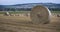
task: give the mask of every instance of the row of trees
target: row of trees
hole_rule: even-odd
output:
[[[60,11],[60,8],[50,8],[51,11]]]
[[[0,8],[0,11],[31,11],[31,8]],[[52,11],[60,11],[60,8],[48,8]]]
[[[30,11],[32,9],[30,8],[1,8],[0,11]]]

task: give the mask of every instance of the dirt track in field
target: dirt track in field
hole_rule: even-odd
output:
[[[30,17],[22,16],[0,16],[0,32],[60,32],[60,24],[59,20],[60,22],[60,17],[52,16],[52,19],[50,23],[48,24],[41,24],[43,25],[39,24],[33,24],[31,21]]]

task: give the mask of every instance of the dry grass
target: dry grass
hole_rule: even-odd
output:
[[[1,16],[0,14],[0,32],[60,32],[60,27],[59,29],[60,25],[58,25],[59,21],[60,21],[60,17],[52,16],[52,20],[51,20],[50,24],[45,24],[39,25],[41,24],[37,25],[39,24],[32,24],[31,21],[30,17],[22,16]]]

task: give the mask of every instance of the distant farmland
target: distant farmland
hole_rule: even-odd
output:
[[[30,11],[6,11],[8,12],[12,14],[17,14],[26,13],[30,13]],[[3,14],[7,12],[5,11],[1,11],[0,10],[0,14]]]
[[[30,11],[0,11],[0,14],[4,14],[4,13],[8,12],[12,14],[19,14],[26,13],[30,13]],[[60,11],[51,11],[51,13],[58,13],[59,15]]]

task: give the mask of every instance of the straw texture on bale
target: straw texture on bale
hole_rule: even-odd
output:
[[[41,24],[49,23],[50,19],[49,10],[48,12],[49,9],[43,6],[39,5],[34,7],[33,7],[31,12],[30,15],[31,19],[33,23],[38,24],[38,23]]]

